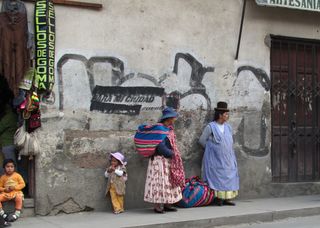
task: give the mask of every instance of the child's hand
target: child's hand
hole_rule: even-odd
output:
[[[114,171],[116,169],[112,166],[110,166],[107,171],[109,172],[107,173],[110,173]]]

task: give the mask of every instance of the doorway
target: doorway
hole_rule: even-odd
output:
[[[272,136],[272,153],[271,157],[272,165],[272,178],[274,182],[295,182],[316,181],[320,181],[320,41],[277,36],[271,36],[271,66],[270,70],[271,74]]]
[[[14,133],[18,125],[19,119],[17,113],[13,109],[13,101],[12,101],[14,97],[13,93],[9,88],[8,84],[5,78],[0,75],[0,175],[4,174],[3,173],[2,165],[5,157],[2,150],[4,146],[14,144]],[[7,158],[13,158],[16,162],[16,171],[21,174],[27,186],[22,190],[24,194],[25,198],[33,198],[35,194],[35,159],[28,156],[18,156],[18,151],[13,151],[13,155],[7,155]],[[3,139],[5,143],[3,146]]]

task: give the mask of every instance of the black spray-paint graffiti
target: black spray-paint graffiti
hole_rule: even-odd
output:
[[[241,146],[243,151],[250,156],[261,157],[268,155],[269,151],[268,146],[266,142],[267,132],[267,126],[266,121],[267,117],[266,113],[268,112],[267,110],[269,105],[268,102],[264,101],[261,109],[260,126],[260,139],[259,148],[257,149],[252,149],[245,145],[244,132],[245,127],[244,124],[245,120],[243,119],[246,117],[242,117],[242,119],[238,127],[236,136],[235,137]],[[239,75],[242,71],[251,71],[264,89],[266,90],[264,91],[269,91],[271,86],[271,82],[270,79],[267,74],[263,69],[257,68],[250,66],[242,66],[237,69],[237,78],[234,83],[233,86],[234,86]]]
[[[198,60],[188,53],[176,53],[173,71],[174,74],[178,74],[179,63],[180,59],[185,60],[191,67],[191,72],[189,84],[190,90],[184,93],[180,93],[179,91],[174,91],[169,94],[165,94],[166,98],[166,105],[174,108],[179,110],[180,104],[180,100],[188,96],[193,94],[197,94],[201,95],[206,99],[207,103],[207,107],[205,107],[207,111],[207,120],[210,114],[211,108],[211,101],[206,91],[206,87],[202,83],[203,78],[206,73],[210,72],[214,72],[214,67],[204,67]],[[163,82],[170,76],[166,74],[160,77],[159,83]]]
[[[271,82],[269,77],[265,71],[263,69],[257,68],[250,66],[242,66],[237,69],[237,77],[243,71],[251,71],[260,83],[263,88],[267,91],[269,91],[271,86]]]
[[[184,59],[192,68],[190,80],[190,87],[193,88],[201,89],[205,90],[205,86],[202,83],[203,78],[206,73],[209,72],[214,72],[214,67],[205,67],[196,59],[191,55],[189,53],[183,54],[185,53],[177,53],[175,57],[175,62],[173,71],[176,75],[178,72],[179,59]]]
[[[156,96],[161,97],[163,96],[164,90],[163,88],[147,87],[136,87],[102,86],[95,86],[93,92],[93,96],[91,102],[90,111],[94,111],[94,110],[110,114],[121,114],[136,115],[140,114],[140,112],[142,105],[136,103],[150,103],[154,102]]]
[[[66,54],[59,60],[57,65],[59,85],[59,108],[63,111],[63,84],[62,71],[64,64],[71,60],[79,61],[84,64],[87,72],[90,88],[92,95],[90,110],[97,110],[104,113],[111,114],[115,114],[138,115],[142,109],[147,111],[161,110],[164,105],[179,109],[180,105],[180,100],[190,95],[198,94],[204,97],[207,102],[207,119],[209,119],[211,112],[211,101],[202,82],[204,75],[208,72],[214,72],[214,67],[205,67],[196,59],[191,55],[187,53],[177,53],[174,60],[173,74],[177,75],[179,67],[179,60],[183,58],[191,67],[191,72],[189,84],[191,88],[186,92],[182,93],[178,90],[166,94],[165,89],[161,87],[161,83],[167,80],[169,75],[165,74],[158,79],[149,75],[141,73],[134,73],[124,74],[124,65],[123,61],[115,57],[93,57],[89,59],[81,55],[75,54]],[[252,149],[245,145],[244,132],[244,128],[245,122],[243,117],[238,127],[238,131],[235,137],[240,144],[244,152],[251,156],[261,157],[267,155],[269,150],[266,144],[267,130],[265,110],[269,107],[267,102],[264,102],[261,112],[261,122],[260,141],[258,149]],[[93,70],[96,63],[105,63],[111,65],[111,86],[96,85]],[[271,83],[267,74],[264,70],[250,66],[242,66],[237,69],[236,75],[238,80],[239,74],[243,71],[249,71],[253,73],[265,91],[269,91]],[[135,77],[151,81],[154,86],[146,87],[126,87],[121,85]],[[162,106],[152,106],[142,107],[141,103],[152,103],[156,97],[162,97]]]
[[[214,71],[214,67],[204,67],[198,60],[188,53],[176,53],[173,71],[175,75],[178,73],[179,61],[181,59],[185,60],[191,67],[190,83],[190,90],[181,94],[178,90],[167,94],[165,93],[165,89],[161,87],[161,83],[168,79],[169,75],[165,74],[158,80],[154,77],[143,73],[134,73],[124,74],[124,65],[123,61],[115,57],[105,56],[107,57],[92,57],[89,59],[81,55],[75,54],[66,54],[61,57],[57,64],[59,87],[59,109],[63,111],[64,105],[64,100],[62,70],[64,65],[70,60],[80,61],[85,66],[88,77],[91,93],[93,98],[91,102],[90,110],[95,110],[110,114],[119,114],[138,115],[141,110],[159,110],[164,106],[169,106],[179,110],[180,104],[180,100],[192,94],[198,94],[203,96],[207,102],[207,106],[206,108],[209,115],[211,108],[211,102],[209,97],[206,92],[206,88],[202,83],[203,78],[206,73]],[[112,85],[103,88],[103,85],[96,85],[94,73],[94,65],[98,63],[103,63],[110,64],[112,68],[111,83]],[[133,87],[140,91],[132,100],[128,99],[131,97],[133,91],[125,88],[132,88],[121,86],[127,81],[135,77],[145,79],[153,83],[155,87]],[[155,107],[150,106],[146,107],[142,107],[141,103],[151,103],[149,98],[156,96],[162,98],[162,105]],[[121,99],[110,98],[110,94],[115,93],[110,90],[114,91],[119,90],[125,98]],[[100,102],[102,98],[104,102]]]

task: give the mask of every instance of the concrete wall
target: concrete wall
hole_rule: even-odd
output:
[[[38,132],[42,147],[41,155],[36,159],[36,212],[42,215],[74,212],[88,210],[110,210],[110,204],[105,200],[104,193],[106,184],[103,175],[107,162],[107,153],[120,149],[128,158],[128,170],[129,176],[126,199],[126,208],[146,207],[143,201],[144,184],[147,160],[140,157],[135,153],[132,138],[135,130],[139,124],[156,122],[160,115],[161,106],[165,104],[178,108],[181,115],[175,126],[179,147],[182,153],[187,176],[200,175],[202,151],[197,142],[203,128],[212,117],[212,111],[219,100],[227,101],[232,109],[230,121],[234,131],[235,149],[239,164],[241,185],[240,198],[279,196],[299,194],[320,193],[319,184],[271,184],[270,147],[271,143],[270,128],[270,64],[269,57],[270,49],[265,43],[265,37],[270,34],[319,39],[319,23],[316,13],[257,6],[253,0],[248,0],[240,50],[239,59],[235,60],[242,5],[242,0],[105,0],[100,2],[105,6],[101,11],[56,6],[56,32],[57,36],[55,102],[51,104],[42,103],[43,127]],[[30,22],[32,19],[32,5],[28,3]]]

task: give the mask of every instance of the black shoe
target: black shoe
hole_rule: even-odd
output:
[[[177,212],[177,208],[173,207],[170,207],[164,206],[164,211],[171,212]]]
[[[10,227],[11,225],[11,223],[10,223],[6,221],[5,221],[3,225],[3,227]]]
[[[231,206],[235,206],[236,204],[235,203],[230,201],[231,200],[224,200],[223,203],[223,205]]]
[[[8,218],[8,214],[6,213],[5,212],[2,216],[2,217],[6,222]]]
[[[155,208],[154,209],[155,214],[156,213],[163,214],[164,212],[164,210],[163,209]]]
[[[223,206],[223,200],[218,198],[215,198],[214,200],[214,204],[219,206]]]
[[[7,222],[15,222],[18,218],[19,217],[15,214],[10,214],[6,219]]]

